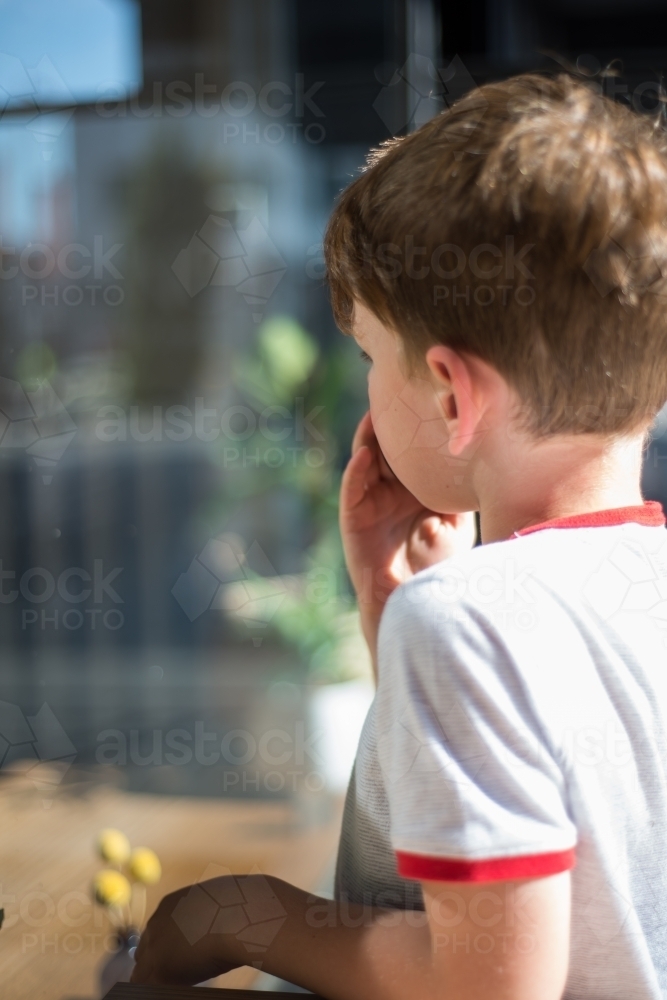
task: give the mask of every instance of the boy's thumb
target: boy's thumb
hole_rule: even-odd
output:
[[[440,517],[434,514],[426,517],[421,521],[419,529],[419,537],[426,542],[432,543],[436,538],[442,526],[442,521]]]

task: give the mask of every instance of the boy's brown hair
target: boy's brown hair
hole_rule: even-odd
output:
[[[370,154],[365,171],[343,192],[330,220],[325,241],[325,255],[335,317],[341,329],[349,333],[355,299],[359,299],[400,336],[412,371],[430,345],[439,342],[480,357],[496,368],[520,396],[525,429],[538,436],[571,432],[624,433],[648,424],[667,399],[667,140],[658,123],[604,97],[596,87],[563,74],[555,78],[526,75],[479,88],[408,136],[392,140]]]

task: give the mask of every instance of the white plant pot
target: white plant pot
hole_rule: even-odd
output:
[[[311,695],[309,708],[311,731],[315,735],[312,746],[319,759],[318,767],[328,791],[335,794],[341,794],[346,790],[354,761],[362,728],[375,693],[374,685],[365,679],[325,685],[315,689]]]

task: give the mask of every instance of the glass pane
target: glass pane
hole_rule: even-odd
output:
[[[104,96],[123,97],[138,90],[142,81],[140,7],[136,0],[4,0],[0,7],[0,107],[62,105],[94,101]]]

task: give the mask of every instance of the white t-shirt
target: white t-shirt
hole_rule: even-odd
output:
[[[573,868],[571,958],[565,997],[634,1000],[667,996],[667,534],[659,504],[547,522],[502,542],[484,545],[420,573],[391,596],[382,618],[379,640],[379,686],[361,738],[346,806],[336,882],[336,897],[366,898],[378,905],[420,908],[417,880],[490,881],[551,874]],[[406,891],[399,902],[381,898],[383,886],[390,895],[403,880]]]

